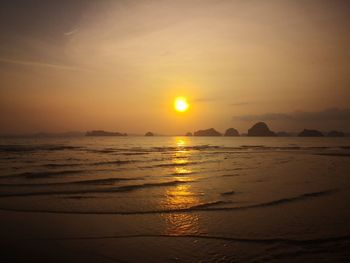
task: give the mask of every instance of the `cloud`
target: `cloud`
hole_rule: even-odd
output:
[[[43,67],[61,70],[80,71],[87,71],[86,69],[82,69],[82,68],[65,65],[61,64],[57,64],[40,62],[24,60],[9,59],[5,58],[0,58],[0,62],[13,64],[25,66],[34,67]]]
[[[350,109],[329,108],[322,111],[312,112],[301,111],[297,111],[290,113],[272,113],[258,114],[235,116],[233,118],[234,120],[245,121],[294,121],[298,122],[315,121],[350,121]]]
[[[211,102],[220,100],[221,98],[216,97],[208,98],[210,97],[205,98],[207,97],[203,97],[201,98],[197,98],[192,101],[197,102]]]
[[[78,32],[78,29],[77,28],[70,31],[66,32],[64,32],[65,37],[66,36],[70,36]]]
[[[251,103],[247,102],[233,102],[235,103],[230,103],[229,106],[245,106]]]

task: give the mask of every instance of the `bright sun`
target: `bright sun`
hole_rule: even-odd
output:
[[[186,98],[184,97],[177,97],[174,101],[174,106],[175,110],[179,112],[183,112],[187,111],[189,107],[189,103],[188,103]]]

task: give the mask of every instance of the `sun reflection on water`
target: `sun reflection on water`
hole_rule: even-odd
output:
[[[199,218],[197,214],[191,213],[173,213],[169,214],[163,214],[166,224],[165,233],[175,235],[193,234],[199,232]],[[198,196],[191,192],[191,185],[178,185],[171,189],[166,192],[166,203],[167,209],[176,209],[187,208],[199,204]]]
[[[194,213],[170,213],[168,214],[162,214],[166,224],[165,233],[175,235],[194,234],[200,232],[199,220],[199,216]],[[199,194],[194,192],[190,184],[180,184],[168,189],[165,193],[166,199],[162,205],[167,209],[179,209],[188,208],[200,204]],[[187,142],[186,138],[181,137],[177,137],[175,141],[177,148],[172,159],[173,163],[186,165],[189,161],[191,152],[185,149]],[[191,181],[190,175],[192,171],[187,165],[186,167],[180,166],[175,166],[173,176],[174,180]]]

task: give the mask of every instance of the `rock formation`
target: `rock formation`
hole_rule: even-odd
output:
[[[343,132],[339,131],[331,131],[326,135],[329,137],[344,137],[345,135]]]
[[[227,129],[224,135],[225,136],[240,136],[238,131],[237,130],[233,128],[228,128],[230,129]]]
[[[148,132],[144,135],[147,136],[153,136],[155,135],[151,132]]]
[[[263,122],[259,122],[255,124],[248,130],[248,136],[276,136],[276,134],[272,131],[269,128],[266,124],[266,123]]]
[[[186,136],[192,136],[194,135],[190,132],[188,132],[187,131]]]
[[[297,135],[300,137],[322,137],[324,136],[323,133],[317,130],[304,129],[304,130]]]
[[[204,130],[199,130],[195,132],[194,131],[194,136],[221,136],[223,135],[214,129],[215,128],[212,128]]]

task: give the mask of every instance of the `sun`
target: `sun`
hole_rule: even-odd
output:
[[[188,103],[186,98],[184,97],[177,97],[174,101],[174,107],[176,111],[181,112],[185,112],[187,111],[189,107],[189,103]]]

